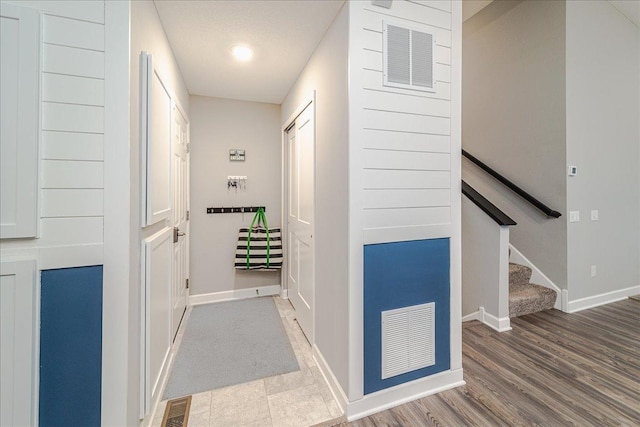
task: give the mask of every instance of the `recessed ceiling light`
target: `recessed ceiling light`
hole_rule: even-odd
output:
[[[234,46],[232,49],[232,53],[235,58],[239,61],[245,62],[250,60],[252,58],[253,54],[253,50],[247,46],[239,45],[238,46]]]

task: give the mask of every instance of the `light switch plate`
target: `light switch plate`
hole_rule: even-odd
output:
[[[578,211],[570,211],[569,221],[572,222],[579,222],[580,220],[580,212]]]
[[[597,266],[595,265],[591,265],[591,276],[592,278],[597,276]]]
[[[598,221],[599,219],[599,211],[597,210],[591,210],[591,221]]]
[[[571,176],[576,176],[577,174],[577,167],[575,166],[569,166],[568,175]]]

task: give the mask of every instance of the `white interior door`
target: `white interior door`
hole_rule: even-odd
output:
[[[188,179],[189,175],[188,146],[188,122],[178,107],[174,104],[172,110],[172,156],[173,198],[172,223],[174,231],[173,248],[173,272],[172,297],[172,330],[174,338],[185,310],[188,292],[188,209]]]
[[[288,253],[287,272],[288,294],[295,309],[298,321],[309,342],[313,344],[314,292],[314,245],[313,241],[314,225],[314,213],[315,137],[313,103],[310,103],[296,119],[294,126],[288,131],[288,193],[287,197],[288,215],[287,221],[288,233]]]

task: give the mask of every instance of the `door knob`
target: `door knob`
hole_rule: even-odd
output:
[[[173,230],[173,243],[177,243],[180,236],[184,236],[187,234],[185,233],[180,231],[178,227],[174,227]]]

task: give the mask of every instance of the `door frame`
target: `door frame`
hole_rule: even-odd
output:
[[[312,226],[312,232],[315,237],[316,229],[315,225],[317,216],[316,197],[317,184],[316,179],[316,170],[315,166],[317,153],[316,146],[316,91],[312,90],[308,95],[304,97],[292,114],[285,120],[281,127],[281,136],[282,140],[281,151],[282,172],[281,181],[281,220],[282,228],[283,264],[281,271],[281,292],[280,296],[284,299],[288,299],[289,284],[288,281],[288,251],[289,247],[288,236],[289,182],[288,163],[289,159],[288,150],[289,146],[287,129],[293,125],[300,114],[308,107],[312,108],[314,132],[314,168],[313,173],[314,181],[313,185],[314,189],[313,199],[314,203],[313,209],[314,219]],[[309,340],[312,347],[315,345],[316,323],[315,319],[316,315],[315,303],[316,297],[315,269],[316,259],[316,248],[315,239],[312,239],[313,257],[313,299],[311,308],[312,314],[312,338]]]

